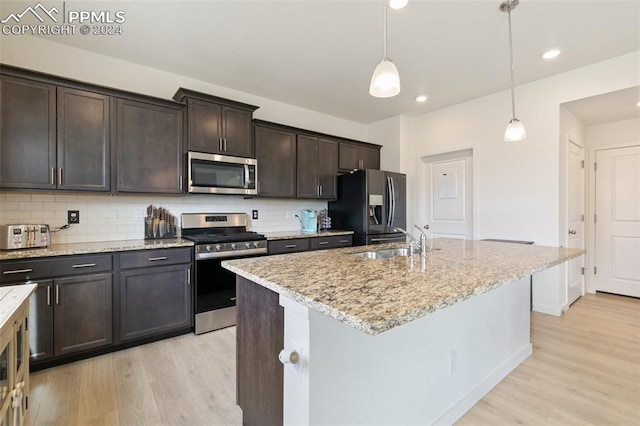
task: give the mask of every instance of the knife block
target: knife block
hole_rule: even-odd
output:
[[[145,235],[144,239],[149,240],[171,238],[175,238],[176,236],[177,226],[175,225],[171,226],[163,221],[157,218],[146,216],[144,223]]]

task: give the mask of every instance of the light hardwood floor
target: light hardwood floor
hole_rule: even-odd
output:
[[[488,394],[459,421],[458,425],[509,425],[513,424],[546,425],[640,425],[640,300],[597,293],[580,298],[562,318],[532,313],[533,354]],[[198,336],[186,335],[34,373],[31,377],[30,424],[39,425],[241,425],[241,413],[235,402],[235,327]]]

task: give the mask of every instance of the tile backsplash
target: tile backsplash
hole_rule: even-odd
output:
[[[327,207],[327,202],[314,200],[249,199],[233,196],[190,195],[181,197],[168,197],[116,195],[91,195],[0,192],[0,224],[23,223],[37,223],[48,224],[53,231],[67,223],[67,210],[79,210],[80,222],[67,229],[52,233],[52,244],[117,240],[144,239],[144,218],[148,204],[158,207],[163,207],[180,219],[180,213],[198,212],[248,213],[248,229],[261,232],[300,230],[299,220],[289,213],[303,209],[321,210]],[[255,220],[251,218],[252,210],[259,210],[259,219]]]

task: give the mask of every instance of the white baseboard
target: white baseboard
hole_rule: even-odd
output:
[[[563,307],[561,306],[553,306],[545,305],[533,304],[532,309],[533,311],[559,317],[563,315]]]
[[[463,398],[437,420],[434,424],[439,425],[451,425],[460,418],[479,401],[495,386],[528,357],[532,354],[532,344],[529,343],[511,358],[506,361],[490,374]]]

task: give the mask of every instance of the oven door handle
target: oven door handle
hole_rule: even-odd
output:
[[[202,260],[218,258],[227,258],[229,259],[246,256],[246,255],[263,254],[267,254],[268,252],[267,248],[255,248],[253,249],[248,249],[239,251],[229,252],[202,253],[196,254],[196,260]]]

